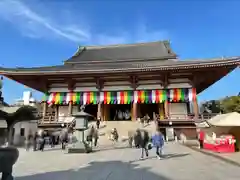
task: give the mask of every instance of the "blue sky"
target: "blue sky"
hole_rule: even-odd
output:
[[[25,67],[40,66],[62,64],[63,61],[73,55],[76,50],[78,45],[100,45],[105,44],[128,43],[169,39],[175,52],[178,54],[180,59],[205,58],[228,56],[236,56],[240,55],[240,15],[239,13],[240,1],[235,0],[202,0],[198,1],[186,0],[167,0],[163,1],[139,0],[131,1],[103,0],[99,1],[87,0],[84,1],[78,0],[0,0],[0,66],[9,67],[14,67],[18,66]],[[239,82],[240,72],[239,68],[209,88],[199,95],[200,101],[219,98],[229,95],[236,95],[240,90],[240,84]],[[27,88],[14,82],[4,78],[4,82],[3,93],[6,101],[10,103],[22,96],[22,92]],[[40,93],[34,92],[34,96],[38,98],[42,97]]]

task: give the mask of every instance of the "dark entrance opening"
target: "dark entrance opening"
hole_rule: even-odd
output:
[[[164,139],[166,140],[166,128],[159,128],[160,132],[164,135]]]
[[[131,104],[112,104],[112,106],[111,104],[109,108],[110,114],[110,120],[115,120],[119,121],[126,120],[131,120]]]
[[[153,117],[153,113],[158,114],[159,114],[159,108],[158,104],[141,104],[139,105],[141,117],[142,119],[147,113],[148,115],[152,121]]]
[[[85,112],[93,116],[94,117],[90,119],[96,119],[97,117],[98,105],[94,104],[89,104],[85,106],[85,108],[84,112]]]

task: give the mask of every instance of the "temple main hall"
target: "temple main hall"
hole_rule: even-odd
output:
[[[188,128],[193,127],[193,121],[200,118],[197,95],[232,71],[240,65],[240,57],[232,57],[209,59],[180,60],[171,47],[169,41],[152,42],[131,44],[124,44],[104,46],[85,46],[79,47],[76,53],[61,65],[41,67],[23,68],[14,68],[0,67],[0,74],[6,77],[43,93],[44,93],[43,106],[43,119],[39,122],[39,126],[57,126],[61,124],[69,123],[71,115],[79,111],[82,106],[85,106],[85,111],[93,116],[93,119],[101,118],[102,121],[134,121],[147,115],[153,120],[155,115],[159,116],[163,126],[172,126],[175,128]]]

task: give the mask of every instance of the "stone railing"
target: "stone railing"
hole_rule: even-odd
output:
[[[200,122],[211,119],[213,117],[217,115],[218,114],[211,113],[213,114],[209,114],[205,113],[207,114],[203,113],[205,114],[200,114],[197,116],[196,116],[193,114],[173,114],[169,115],[169,117],[164,120],[179,121],[193,121]]]
[[[74,118],[71,116],[56,116],[55,113],[46,113],[44,117],[43,115],[41,120],[39,120],[39,124],[59,124],[66,123],[70,123],[72,122]]]

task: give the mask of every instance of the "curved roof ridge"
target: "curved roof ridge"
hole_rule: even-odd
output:
[[[97,46],[99,45],[85,46],[85,47],[90,50],[92,49],[96,49],[109,48],[124,47],[138,46],[150,44],[161,43],[169,42],[165,40],[160,41],[162,40],[159,41],[145,42],[131,43],[117,44],[105,45],[101,45]]]
[[[204,58],[187,59],[180,59],[180,61],[192,62],[193,64],[195,61],[202,62],[206,62],[206,61],[210,63],[212,62],[210,61],[219,61],[217,62],[232,60],[239,60],[240,58],[240,56],[236,56],[226,57],[222,56],[222,57],[206,58],[202,59]]]

